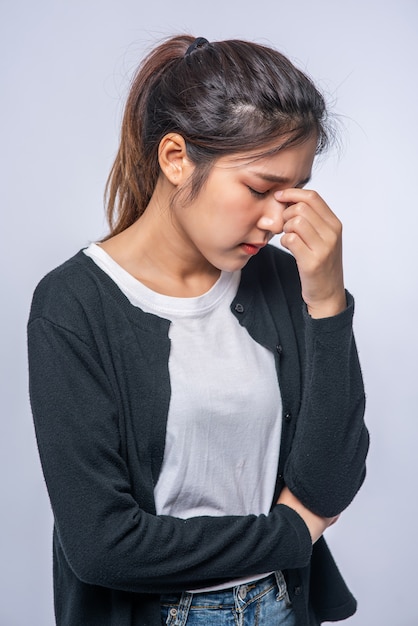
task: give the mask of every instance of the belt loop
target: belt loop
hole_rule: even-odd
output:
[[[283,598],[287,607],[290,608],[292,605],[287,589],[287,584],[282,571],[277,571],[274,573],[276,580],[278,591],[277,598],[278,600]]]

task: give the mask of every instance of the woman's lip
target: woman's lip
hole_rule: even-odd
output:
[[[247,254],[252,254],[250,255],[258,254],[256,253],[267,244],[264,243],[250,243],[244,242],[246,243],[241,244],[241,246]]]

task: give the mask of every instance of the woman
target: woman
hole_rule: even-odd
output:
[[[340,222],[317,193],[306,189],[315,156],[327,146],[329,135],[324,100],[310,80],[277,51],[241,40],[210,43],[205,39],[179,35],[161,44],[144,61],[132,83],[123,121],[120,147],[107,186],[110,236],[80,252],[42,280],[35,293],[28,327],[31,401],[41,459],[54,514],[54,581],[56,621],[59,626],[193,624],[275,624],[307,626],[346,618],[355,611],[356,602],[345,585],[321,535],[352,500],[364,480],[368,438],[364,422],[364,390],[352,331],[353,299],[343,286]],[[290,254],[267,243],[277,233]]]

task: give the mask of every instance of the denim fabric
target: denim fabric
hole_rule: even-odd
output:
[[[193,593],[185,592],[176,596],[164,595],[161,599],[161,605],[162,625],[175,626],[296,626],[295,617],[290,603],[284,578],[281,572],[276,573],[255,583],[248,583],[224,590],[204,593]]]

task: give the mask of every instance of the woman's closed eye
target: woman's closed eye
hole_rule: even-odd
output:
[[[261,199],[265,197],[269,192],[269,190],[261,192],[249,186],[248,187],[248,188],[251,194],[255,197],[259,199]]]

